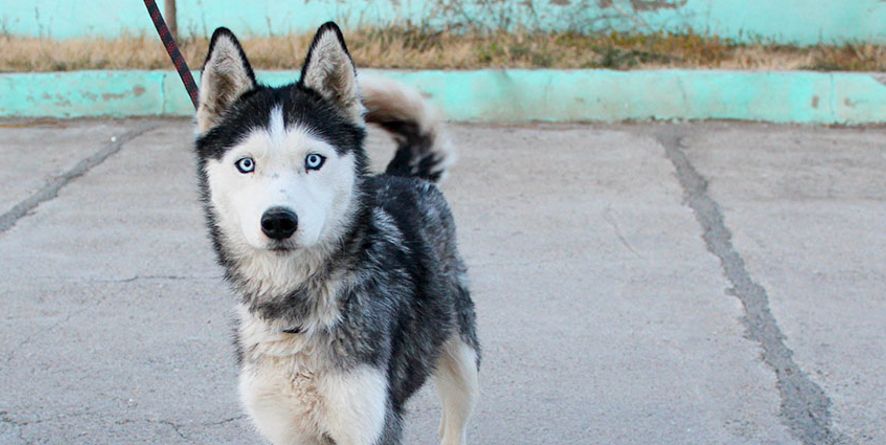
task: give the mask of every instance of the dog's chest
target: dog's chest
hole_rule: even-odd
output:
[[[308,366],[309,360],[300,355],[281,357],[264,357],[257,361],[245,364],[241,371],[240,388],[242,401],[260,429],[272,436],[290,437],[309,436],[322,437],[323,429],[322,420],[325,407],[325,399],[323,390],[326,373]]]
[[[324,363],[325,349],[320,338],[299,334],[289,334],[282,332],[282,327],[270,324],[254,316],[241,306],[240,311],[239,342],[244,355],[240,375],[240,394],[242,403],[261,431],[269,437],[276,437],[275,443],[286,443],[303,436],[313,438],[321,437],[323,433],[321,421],[324,410],[324,382],[329,372],[328,363]]]

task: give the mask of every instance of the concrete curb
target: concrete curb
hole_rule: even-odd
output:
[[[750,71],[670,70],[619,71],[599,70],[515,70],[427,71],[363,70],[364,74],[383,75],[411,84],[429,95],[453,121],[518,123],[534,121],[557,122],[571,121],[684,120],[725,119],[782,123],[862,125],[886,122],[886,75],[878,73],[760,72]],[[52,73],[18,73],[0,74],[0,117],[42,117],[65,118],[111,116],[187,116],[194,111],[176,74],[171,71],[75,71]],[[278,85],[297,79],[297,71],[264,71],[258,76],[265,84]]]

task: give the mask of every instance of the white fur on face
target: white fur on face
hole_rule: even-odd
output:
[[[273,246],[272,242],[262,231],[260,222],[264,212],[273,207],[283,207],[294,212],[298,219],[298,229],[286,245],[296,249],[312,247],[341,235],[342,222],[348,218],[356,179],[354,155],[350,154],[339,156],[330,144],[302,127],[285,128],[281,109],[276,108],[271,111],[269,128],[255,130],[239,144],[228,151],[219,161],[211,160],[207,162],[205,170],[208,180],[213,210],[222,234],[233,248],[267,249]],[[319,154],[327,159],[320,170],[305,170],[305,158],[310,154]],[[243,157],[252,157],[255,167],[252,173],[241,173],[234,164]]]

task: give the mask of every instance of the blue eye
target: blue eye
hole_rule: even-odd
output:
[[[319,170],[323,165],[326,159],[324,156],[317,154],[309,154],[305,159],[305,168],[308,170]]]
[[[254,160],[250,157],[245,157],[238,160],[235,164],[237,168],[240,172],[244,174],[253,172],[255,168],[255,164]]]

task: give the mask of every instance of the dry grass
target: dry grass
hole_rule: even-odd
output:
[[[385,29],[366,29],[348,33],[347,37],[351,52],[359,67],[415,69],[536,68],[601,68],[624,69],[663,68],[709,68],[744,69],[886,71],[886,46],[867,44],[802,48],[768,45],[740,45],[714,37],[663,34],[641,35],[610,34],[589,36],[571,33],[458,33],[428,30],[420,27],[397,27]],[[0,71],[58,71],[92,69],[170,69],[171,65],[158,39],[153,36],[130,36],[112,39],[78,39],[62,41],[0,36]],[[294,69],[300,66],[310,41],[311,35],[291,35],[245,39],[243,44],[255,69]],[[193,68],[201,66],[209,42],[203,37],[181,41],[181,50]]]

